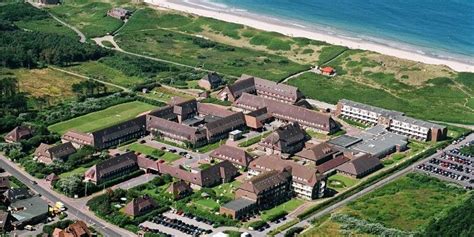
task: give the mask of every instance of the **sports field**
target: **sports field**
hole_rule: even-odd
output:
[[[81,132],[91,132],[116,124],[127,120],[133,118],[142,113],[151,110],[155,108],[155,106],[145,103],[137,101],[132,101],[134,102],[130,102],[113,106],[103,110],[95,112],[82,116],[69,120],[52,125],[48,127],[50,131],[56,132],[60,134],[63,134],[69,130],[73,130]]]

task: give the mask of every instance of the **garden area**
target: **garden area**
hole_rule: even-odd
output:
[[[117,124],[131,119],[144,112],[149,111],[157,107],[143,102],[137,101],[130,102],[116,105],[100,111],[91,113],[89,114],[55,124],[47,127],[52,131],[62,134],[70,130],[74,130],[80,132],[91,132]]]
[[[262,211],[261,216],[260,216],[262,220],[268,221],[272,221],[290,213],[300,206],[304,203],[304,200],[294,198],[268,210]]]

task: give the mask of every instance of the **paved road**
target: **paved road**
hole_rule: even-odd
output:
[[[46,199],[50,201],[51,203],[55,203],[59,201],[63,202],[68,209],[68,212],[80,219],[93,226],[94,228],[105,236],[109,236],[113,237],[120,236],[137,236],[130,232],[108,223],[102,220],[89,211],[85,210],[83,206],[79,206],[68,198],[53,191],[39,183],[36,185],[31,183],[31,180],[37,180],[31,176],[21,169],[15,164],[2,155],[0,155],[0,167],[4,168],[6,171],[15,177],[20,181],[26,185],[32,190],[42,195]]]
[[[311,224],[310,223],[309,220],[320,217],[329,213],[330,213],[336,209],[341,207],[357,199],[362,196],[379,188],[397,179],[414,170],[416,166],[425,162],[428,160],[441,154],[443,151],[438,151],[438,152],[407,167],[377,182],[357,193],[320,211],[303,220],[293,227],[305,227]],[[451,145],[447,146],[444,150],[445,151],[450,150],[461,145],[465,143],[470,139],[473,140],[474,134],[472,134],[461,142],[455,145]],[[285,231],[276,236],[284,236]]]

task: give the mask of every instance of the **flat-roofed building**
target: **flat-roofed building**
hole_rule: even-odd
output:
[[[415,139],[425,141],[437,141],[445,139],[447,135],[447,128],[444,126],[416,119],[406,116],[401,112],[385,109],[348,100],[342,99],[337,103],[336,115],[348,119],[354,120],[368,124],[375,125],[377,124],[385,126],[387,130]]]
[[[388,131],[381,125],[376,126],[368,129],[355,136],[362,139],[362,141],[354,145],[351,149],[362,152],[367,153],[374,157],[378,158],[382,158],[395,152],[403,151],[407,149],[408,140],[406,136],[401,135],[393,133]]]
[[[38,196],[35,196],[30,198],[18,200],[10,204],[9,208],[11,215],[15,220],[11,224],[16,228],[20,228],[26,225],[34,225],[46,221],[48,216],[49,208],[48,203]]]
[[[242,218],[250,215],[256,211],[257,210],[256,205],[256,201],[248,198],[242,197],[244,198],[239,198],[229,202],[225,204],[220,207],[220,214],[223,215],[230,217],[234,219],[242,219]]]

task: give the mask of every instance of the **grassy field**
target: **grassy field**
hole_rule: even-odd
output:
[[[47,99],[52,104],[73,98],[75,95],[72,91],[72,85],[80,82],[84,79],[47,68],[43,69],[34,69],[30,70],[26,69],[7,70],[17,78],[19,82],[20,90],[27,93],[32,97],[42,97]]]
[[[121,148],[124,149],[129,149],[133,151],[141,153],[145,155],[149,155],[155,159],[161,159],[169,163],[173,162],[181,158],[182,157],[178,155],[173,153],[159,150],[149,146],[137,143],[133,143],[131,144]]]
[[[78,175],[82,175],[90,168],[83,167],[79,167],[71,171],[60,174],[59,176],[61,179],[64,178],[78,174]]]
[[[466,94],[469,89],[465,86],[460,85],[455,77],[455,79],[445,77],[432,79],[419,86],[410,85],[401,82],[391,74],[368,74],[369,80],[373,80],[372,84],[355,81],[349,76],[344,75],[329,79],[326,77],[312,73],[306,73],[288,83],[298,87],[307,97],[334,104],[340,99],[344,98],[372,105],[404,112],[408,115],[422,119],[444,121],[462,123],[473,123],[474,119],[474,113],[464,105],[465,101],[474,94]],[[460,92],[459,87],[466,89],[466,93]],[[449,108],[449,113],[444,112],[446,108]]]
[[[229,183],[224,183],[215,187],[212,188],[215,192],[217,196],[225,196],[230,198],[234,198],[234,191],[242,184],[238,181],[235,180]]]
[[[220,207],[219,203],[212,199],[200,199],[193,202],[201,206],[212,210]]]
[[[55,20],[51,18],[47,18],[47,19],[38,20],[24,21],[18,21],[14,23],[20,28],[39,32],[49,33],[53,33],[68,36],[79,39],[79,36],[73,31],[69,28],[63,25]]]
[[[164,59],[178,62],[189,65],[202,67],[222,73],[235,76],[239,76],[243,73],[264,77],[273,80],[280,80],[293,73],[309,68],[308,66],[295,63],[281,56],[251,49],[233,46],[208,40],[191,31],[201,29],[206,23],[201,21],[197,18],[185,17],[181,15],[165,14],[161,12],[150,9],[144,9],[137,12],[117,36],[116,40],[122,49],[134,52]]]
[[[283,211],[287,213],[289,213],[291,212],[300,206],[304,203],[304,201],[299,199],[292,199],[288,201],[277,206],[273,208],[262,212],[261,218],[264,220],[267,220],[270,216],[275,215],[282,212]]]
[[[171,100],[171,98],[177,96],[185,98],[192,98],[190,95],[182,93],[178,93],[177,91],[171,90],[163,87],[159,87],[152,90],[152,91],[144,95],[146,97],[159,100],[162,101],[167,102]]]
[[[144,83],[145,79],[141,77],[132,76],[128,76],[119,70],[113,68],[98,61],[89,61],[65,68],[67,70],[75,72],[85,76],[97,78],[101,80],[113,83],[122,86],[126,87],[130,87],[134,85]]]
[[[359,182],[358,180],[344,175],[338,174],[337,174],[330,176],[328,179],[328,187],[331,188],[335,189],[336,191],[340,191],[353,186]]]
[[[99,1],[75,0],[69,0],[60,5],[52,7],[49,7],[49,11],[66,22],[76,27],[89,38],[103,36],[114,31],[120,27],[123,23],[123,21],[107,16],[107,11],[120,2],[117,1],[109,1],[105,0]],[[123,4],[126,1],[119,1]]]
[[[386,227],[399,229],[406,231],[413,231],[422,230],[429,222],[435,218],[439,218],[445,211],[460,204],[468,195],[466,191],[461,188],[418,173],[414,173],[403,177],[373,192],[366,195],[344,208],[342,212],[371,222],[381,223]]]
[[[156,106],[137,101],[121,104],[107,108],[107,109],[92,113],[82,116],[66,121],[55,124],[48,127],[49,130],[62,134],[69,130],[74,130],[82,132],[90,132],[116,124],[127,120],[133,118],[142,113],[153,109]]]

